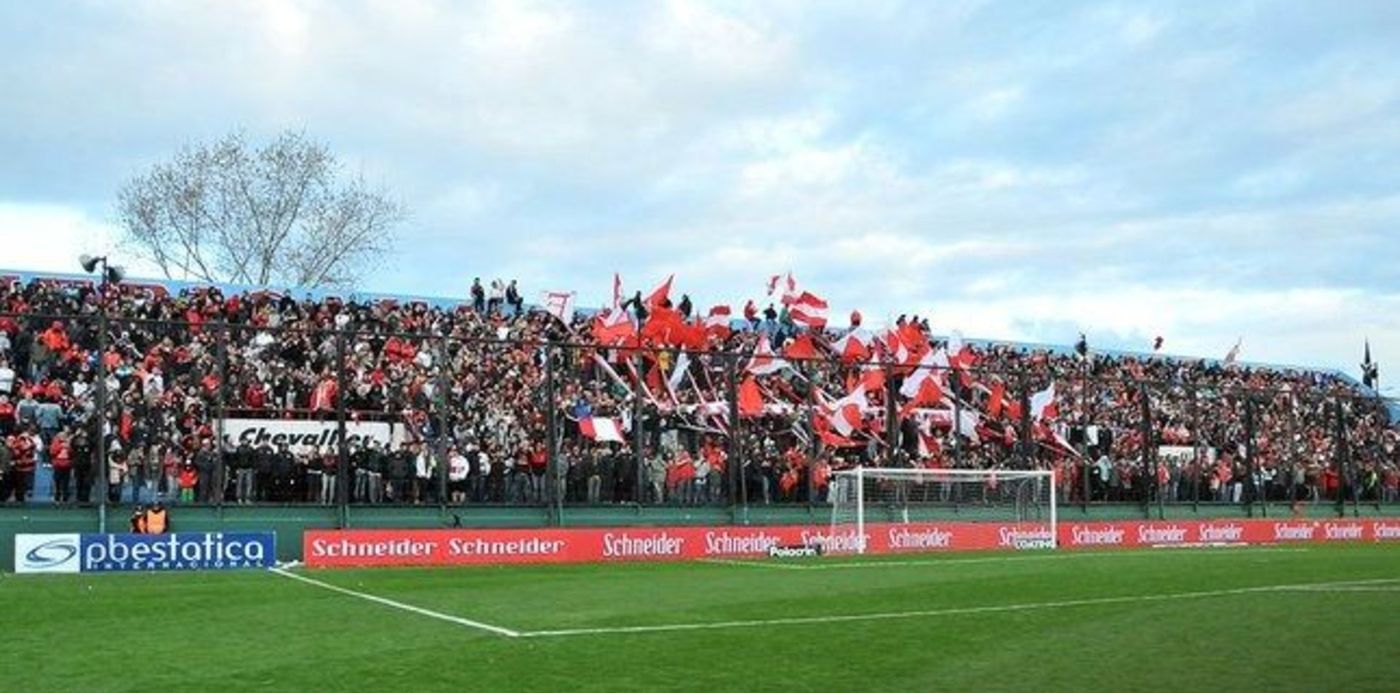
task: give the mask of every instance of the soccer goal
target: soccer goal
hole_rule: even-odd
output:
[[[1026,537],[1025,546],[1054,548],[1057,534],[1057,509],[1053,475],[1051,471],[880,468],[858,467],[835,473],[832,478],[832,537],[851,535],[855,538],[850,544],[856,553],[867,553],[867,525],[955,522],[991,522],[1014,525],[1016,537]]]

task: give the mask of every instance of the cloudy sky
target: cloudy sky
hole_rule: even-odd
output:
[[[1142,349],[1159,333],[1171,352],[1220,357],[1242,336],[1245,359],[1356,369],[1366,335],[1383,365],[1400,364],[1400,2],[1076,2],[878,1],[429,2],[421,0],[170,2],[0,2],[0,267],[69,270],[77,253],[114,245],[113,194],[123,180],[185,144],[241,129],[256,138],[294,127],[328,143],[350,168],[393,189],[412,210],[395,254],[362,282],[367,290],[460,296],[474,275],[518,277],[527,289],[576,289],[584,306],[603,303],[615,269],[631,289],[649,288],[669,273],[703,306],[760,296],[768,274],[791,270],[841,316],[857,307],[876,322],[904,312],[931,316],[935,329],[983,337],[1071,343],[1083,329],[1097,345]]]

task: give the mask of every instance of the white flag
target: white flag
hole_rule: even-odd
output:
[[[669,390],[673,393],[677,392],[680,385],[688,370],[690,362],[689,357],[687,353],[682,352],[677,360],[672,373],[669,377],[667,383]]]

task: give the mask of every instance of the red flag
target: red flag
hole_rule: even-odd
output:
[[[1021,404],[1019,401],[1012,400],[1006,403],[1005,410],[1008,420],[1019,424],[1023,414]]]
[[[591,332],[596,342],[603,345],[615,346],[630,336],[634,336],[634,327],[626,313],[614,307],[607,312],[596,315],[592,321]]]
[[[754,377],[750,376],[744,378],[739,388],[738,397],[738,407],[740,416],[745,417],[760,416],[763,412],[764,401],[760,389]]]
[[[987,414],[989,418],[995,420],[999,418],[1002,412],[1005,394],[1005,384],[999,380],[993,384],[989,397],[987,408]]]
[[[641,335],[653,343],[663,345],[674,345],[681,334],[684,324],[680,313],[674,309],[658,306],[650,314],[641,331]]]
[[[861,370],[859,383],[863,385],[867,392],[874,391],[884,391],[886,380],[885,369],[881,366],[866,366]]]
[[[907,418],[915,408],[924,405],[937,405],[943,400],[943,393],[937,378],[929,377],[922,379],[914,396],[903,405],[900,410],[900,418]]]
[[[663,384],[664,380],[658,363],[653,362],[646,373],[645,380],[647,387],[654,397],[659,393],[664,393]]]
[[[653,310],[669,302],[669,292],[671,288],[674,277],[673,273],[646,297],[645,301],[648,309]]]
[[[804,333],[794,338],[788,343],[784,349],[784,356],[789,359],[815,359],[818,355],[815,345],[810,335]]]

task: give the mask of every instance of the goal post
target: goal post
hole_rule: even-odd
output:
[[[1028,524],[1049,548],[1057,547],[1058,513],[1054,474],[1046,470],[893,468],[858,467],[833,473],[830,500],[832,506],[831,529],[832,537],[854,534],[850,544],[856,553],[867,553],[867,526],[873,524],[996,523],[1025,528]]]

